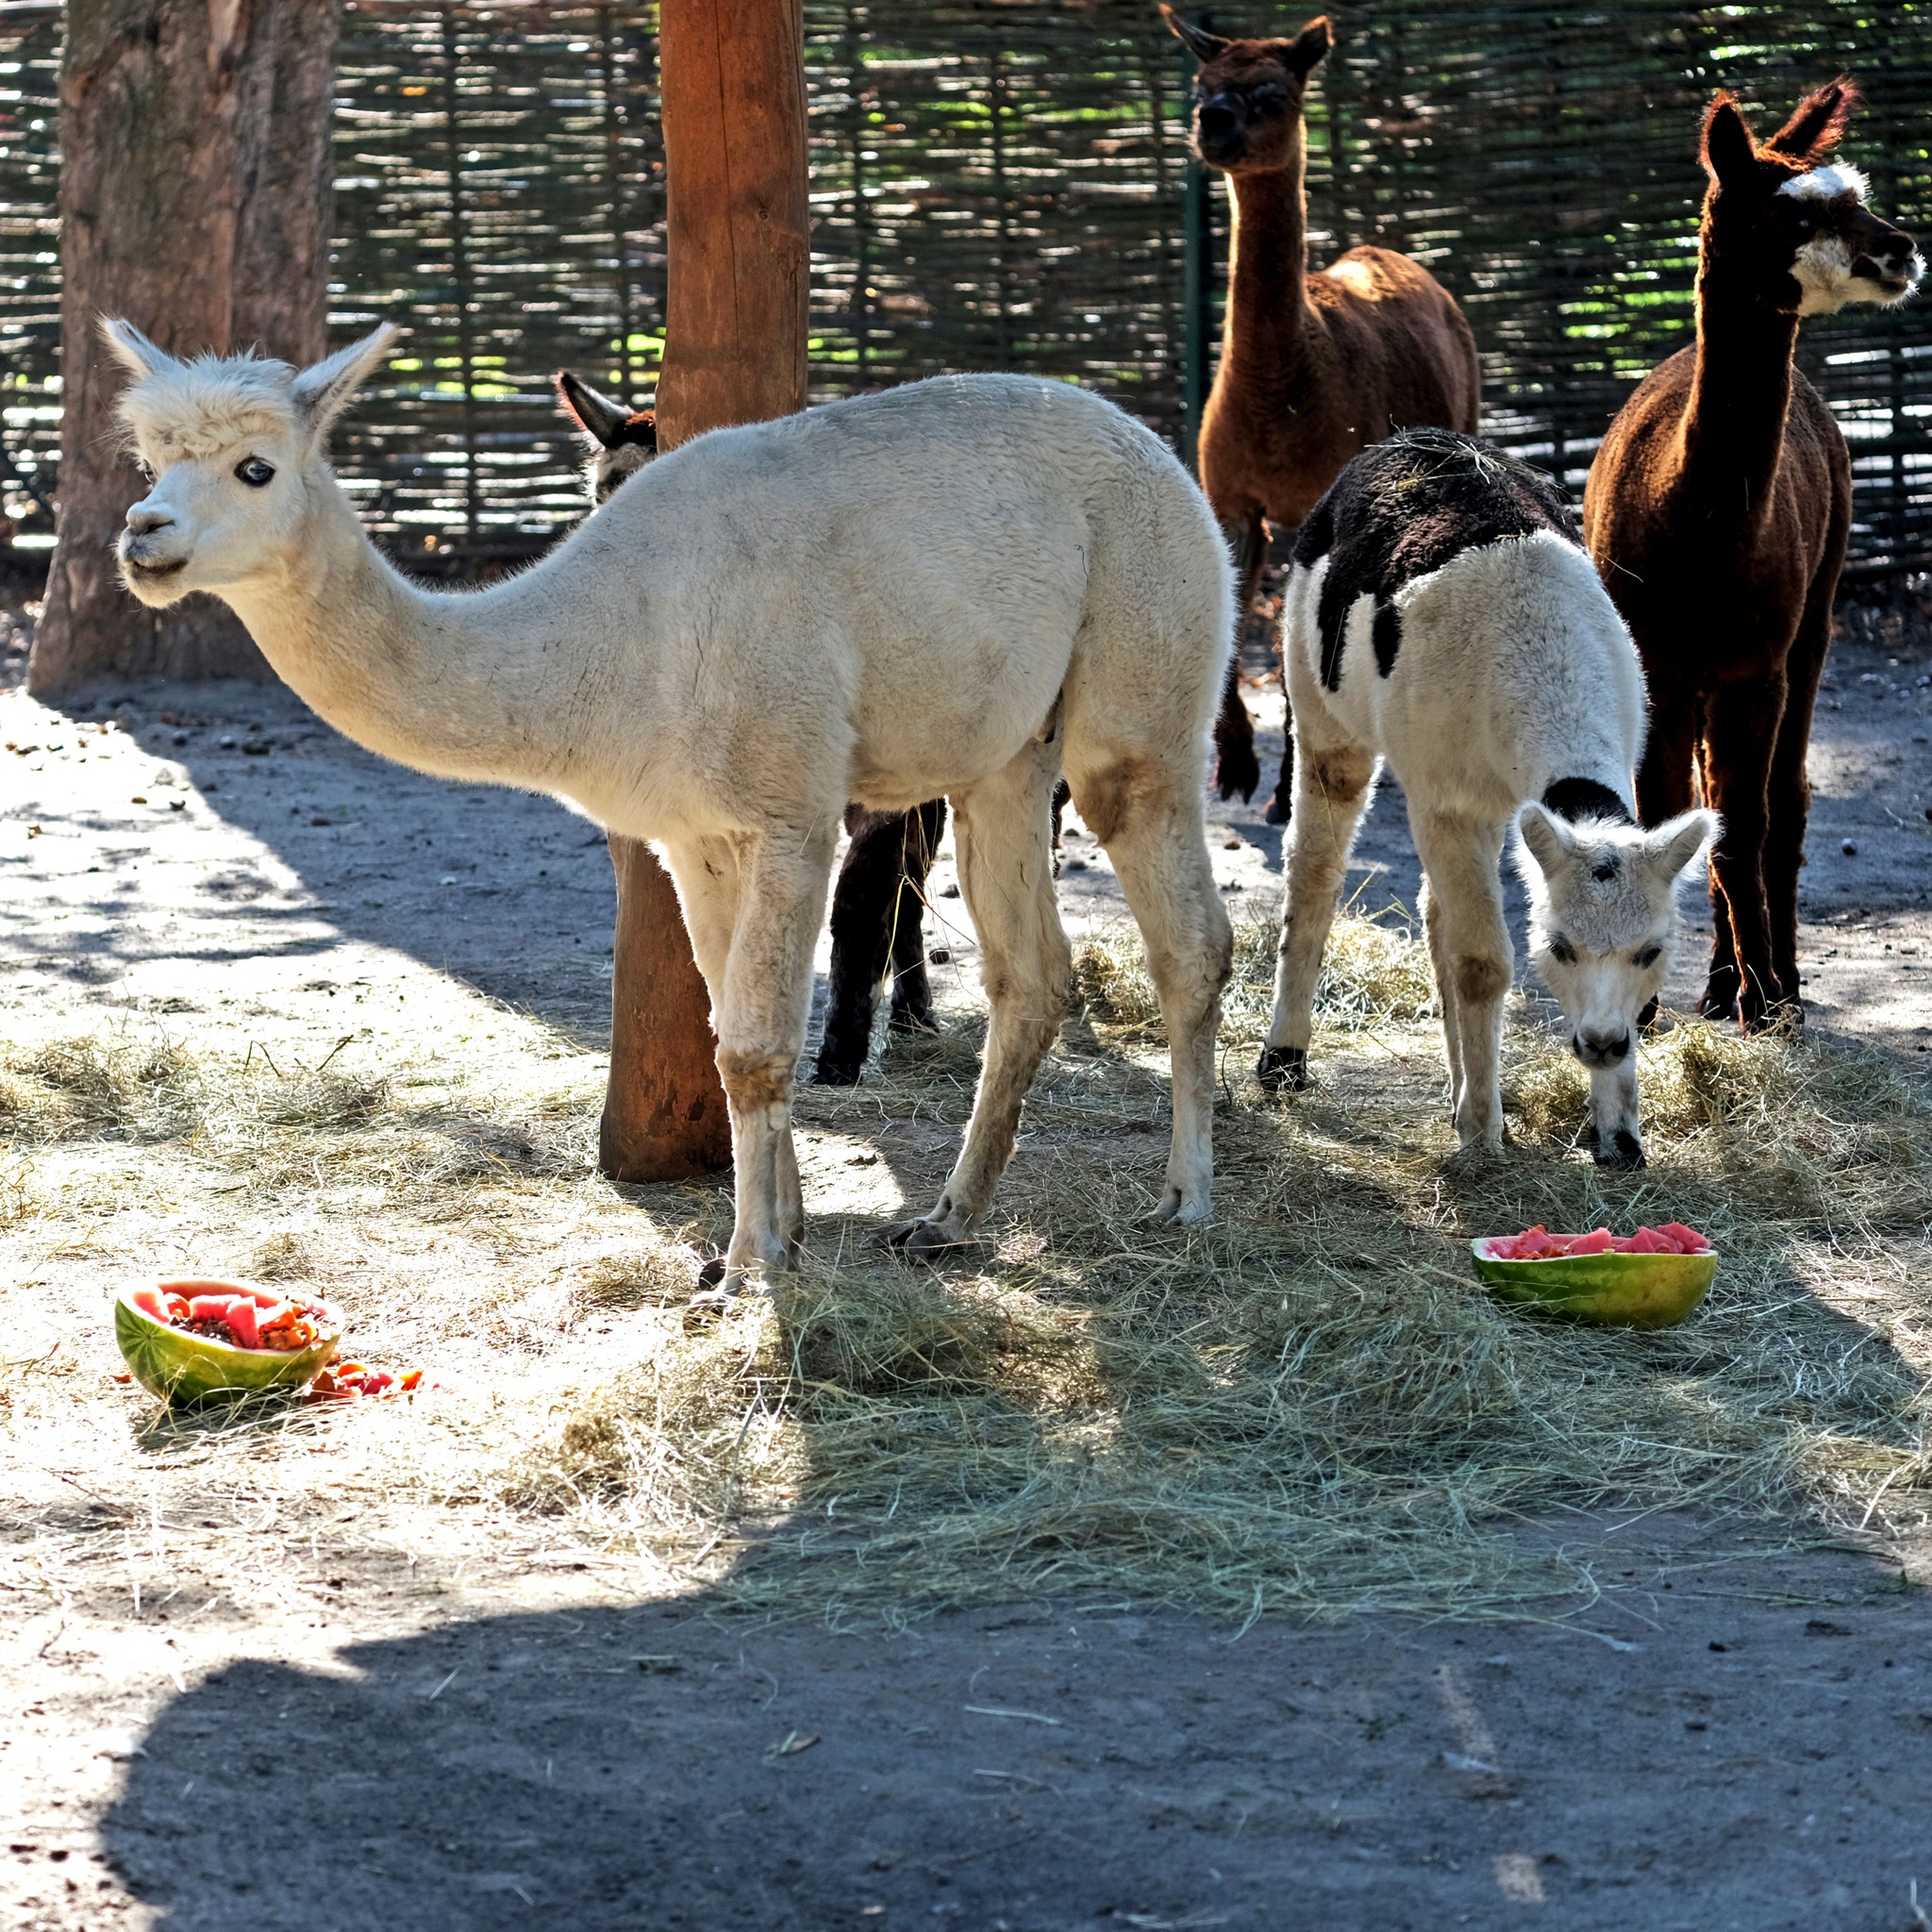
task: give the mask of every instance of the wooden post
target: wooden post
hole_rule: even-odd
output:
[[[29,689],[48,695],[97,675],[273,675],[238,620],[217,600],[198,596],[162,612],[144,609],[119,584],[112,549],[126,508],[143,486],[120,446],[112,415],[125,375],[98,341],[99,314],[122,314],[177,355],[249,348],[305,363],[327,353],[326,291],[332,223],[333,81],[342,0],[278,0],[275,6],[237,6],[230,0],[69,0],[61,86],[62,445],[58,541],[29,669]]]
[[[660,79],[666,162],[668,269],[666,353],[656,402],[660,450],[711,428],[783,415],[805,406],[809,249],[802,0],[661,0]],[[646,845],[612,839],[619,899],[614,967],[611,1070],[600,1138],[600,1165],[610,1177],[630,1180],[674,1180],[728,1163],[728,1120],[715,1068],[708,993],[693,965],[670,879]]]

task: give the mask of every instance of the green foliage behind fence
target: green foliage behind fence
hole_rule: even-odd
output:
[[[1801,90],[1840,70],[1857,75],[1870,101],[1847,145],[1884,214],[1932,231],[1932,6],[1536,6],[1509,0],[1331,7],[1340,41],[1310,98],[1310,195],[1318,259],[1370,239],[1417,253],[1466,303],[1483,351],[1491,432],[1579,485],[1599,435],[1637,376],[1689,337],[1700,109],[1716,86],[1734,87],[1769,131]],[[525,554],[577,513],[575,449],[554,415],[547,383],[560,364],[631,391],[649,390],[663,338],[663,170],[657,123],[655,8],[642,4],[441,7],[349,0],[338,113],[339,333],[391,317],[407,331],[391,387],[360,408],[341,467],[391,545],[417,558]],[[813,120],[813,386],[823,397],[949,369],[1021,367],[1091,383],[1178,440],[1189,307],[1183,262],[1187,60],[1143,0],[805,0]],[[0,369],[11,460],[0,492],[24,541],[43,541],[58,425],[57,20],[0,14]],[[1932,566],[1932,300],[1806,325],[1803,355],[1852,439],[1858,491],[1854,559],[1874,575]],[[1292,30],[1302,9],[1216,8],[1224,30]]]

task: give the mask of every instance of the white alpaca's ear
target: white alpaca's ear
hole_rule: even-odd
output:
[[[1717,813],[1699,808],[1676,816],[1650,832],[1645,841],[1647,855],[1662,875],[1674,882],[1700,858],[1717,839],[1723,827]]]
[[[368,336],[297,374],[292,384],[292,400],[313,441],[321,441],[370,373],[386,358],[399,332],[395,325],[385,322]]]
[[[1553,875],[1563,868],[1574,848],[1568,826],[1538,803],[1530,802],[1521,808],[1517,822],[1519,832],[1524,845],[1545,876]]]
[[[147,377],[165,368],[175,366],[175,359],[160,349],[125,319],[101,316],[98,323],[101,338],[117,360],[138,377]]]

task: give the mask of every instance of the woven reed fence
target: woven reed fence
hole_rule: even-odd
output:
[[[1840,70],[1857,74],[1869,98],[1846,152],[1873,176],[1874,206],[1913,229],[1932,232],[1932,6],[1578,6],[1500,0],[1405,0],[1405,5],[1332,7],[1340,42],[1309,102],[1310,195],[1317,258],[1374,239],[1422,257],[1467,305],[1484,357],[1489,429],[1578,487],[1599,436],[1637,376],[1689,337],[1696,199],[1695,125],[1710,91],[1729,85],[1771,125],[1802,89]],[[663,194],[652,6],[349,0],[338,108],[338,334],[390,317],[406,331],[391,386],[358,408],[341,468],[373,523],[398,555],[462,567],[539,548],[579,511],[575,445],[554,415],[548,379],[566,364],[615,389],[648,391],[663,341]],[[1191,383],[1211,353],[1225,205],[1218,185],[1191,192],[1183,129],[1189,65],[1145,0],[806,0],[813,137],[813,388],[825,397],[944,370],[1016,367],[1091,383],[1184,445]],[[58,437],[57,8],[0,4],[0,370],[7,450],[0,490],[16,545],[45,545]],[[1853,441],[1857,487],[1855,565],[1874,576],[1932,566],[1932,302],[1807,325],[1802,353]],[[1224,29],[1291,30],[1303,8],[1218,11]],[[1190,250],[1190,197],[1208,237]]]

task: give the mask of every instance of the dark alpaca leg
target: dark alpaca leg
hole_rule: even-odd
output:
[[[891,936],[892,995],[889,1025],[895,1031],[936,1031],[923,926],[926,881],[943,832],[948,809],[943,798],[927,802],[905,816],[901,883]]]
[[[1772,764],[1765,870],[1773,962],[1788,1010],[1800,1023],[1804,1017],[1797,954],[1798,891],[1810,799],[1807,761],[1817,691],[1830,642],[1832,605],[1836,594],[1838,557],[1834,556],[1813,583],[1787,662],[1787,701]]]
[[[1693,802],[1692,772],[1704,707],[1701,695],[1690,688],[1660,685],[1653,690],[1652,726],[1636,783],[1639,819],[1644,825],[1656,825],[1690,808]],[[1657,1019],[1657,1002],[1653,999],[1639,1015],[1639,1025],[1648,1028]]]
[[[1707,802],[1724,816],[1724,830],[1712,855],[1712,872],[1728,911],[1737,979],[1736,1015],[1746,1032],[1760,1031],[1784,992],[1773,964],[1764,866],[1772,759],[1786,702],[1782,669],[1769,675],[1723,687],[1707,700],[1706,722]],[[1707,987],[1707,1003],[1722,989]]]
[[[1711,868],[1707,891],[1712,915],[1713,941],[1706,987],[1700,996],[1698,1010],[1703,1018],[1727,1021],[1735,1016],[1739,984],[1731,913],[1716,867]],[[1715,779],[1712,774],[1708,743],[1700,739],[1697,761],[1700,797],[1707,803],[1714,795]]]
[[[1240,643],[1266,556],[1265,529],[1260,510],[1255,509],[1241,525],[1223,525],[1234,553],[1237,575],[1235,654],[1230,661],[1219,716],[1212,730],[1217,756],[1215,781],[1220,798],[1227,800],[1238,794],[1244,800],[1251,799],[1260,781],[1260,769],[1255,748],[1253,724],[1240,692]]]
[[[831,913],[831,955],[825,1031],[813,1074],[817,1085],[856,1085],[868,1053],[880,990],[891,955],[895,932],[894,918],[904,877],[909,814],[875,813],[856,806],[848,808],[844,824],[852,839],[839,874]]]

